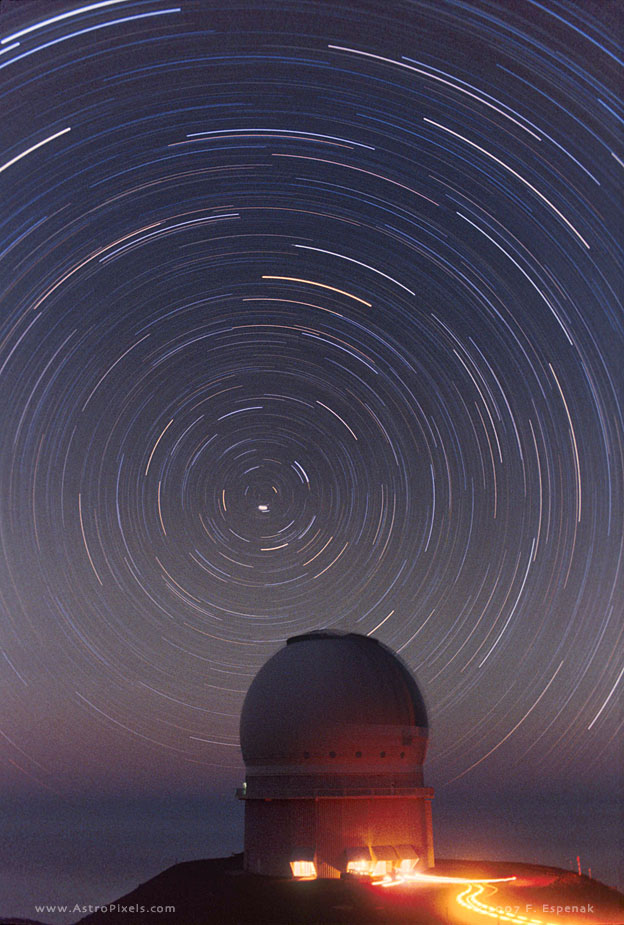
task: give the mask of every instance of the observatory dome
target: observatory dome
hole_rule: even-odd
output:
[[[338,764],[348,761],[372,770],[371,763],[386,767],[402,758],[400,767],[423,763],[426,746],[428,723],[424,700],[410,671],[397,656],[377,640],[354,633],[313,632],[291,638],[261,669],[250,686],[242,710],[239,738],[246,766],[297,765],[335,759]]]

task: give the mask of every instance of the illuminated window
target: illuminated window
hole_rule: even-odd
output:
[[[393,846],[387,845],[374,845],[371,849],[375,862],[373,868],[373,874],[376,876],[384,876],[391,873],[395,865],[399,860],[397,852]]]
[[[366,846],[354,846],[345,849],[346,871],[349,873],[359,875],[370,875],[373,868],[374,864],[370,849]]]
[[[296,860],[290,862],[293,877],[298,878],[314,879],[317,875],[316,868],[313,861],[303,860]]]
[[[416,868],[418,863],[420,850],[413,845],[402,844],[402,845],[393,846],[400,861],[399,870],[403,873],[408,873]]]

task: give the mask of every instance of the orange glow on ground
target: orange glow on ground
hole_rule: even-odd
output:
[[[416,885],[418,884],[448,886],[455,884],[467,885],[456,895],[455,900],[462,909],[493,920],[497,923],[514,923],[518,925],[574,925],[580,921],[574,917],[574,910],[569,917],[567,908],[572,904],[568,901],[556,910],[566,914],[565,919],[554,922],[550,919],[544,919],[532,914],[530,902],[523,904],[527,914],[521,914],[516,893],[513,900],[503,898],[496,904],[485,902],[483,896],[490,898],[499,891],[493,884],[513,882],[519,880],[516,876],[493,878],[475,878],[447,876],[413,872],[409,873],[401,873],[395,870],[394,874],[371,880],[372,886],[388,887]],[[528,885],[521,877],[521,886]]]
[[[459,905],[475,913],[494,919],[498,922],[510,922],[519,925],[561,925],[561,921],[557,923],[529,915],[523,915],[514,910],[514,905],[509,902],[493,905],[484,902],[479,898],[485,890],[485,885],[474,882],[465,890],[458,894],[456,900]],[[570,925],[575,920],[566,917],[565,921]],[[560,910],[565,911],[563,905]],[[496,888],[492,888],[495,893]]]
[[[372,881],[373,885],[378,885],[386,887],[409,883],[424,883],[446,885],[455,883],[458,884],[485,884],[501,882],[508,882],[516,880],[515,876],[503,878],[484,878],[480,879],[428,874],[413,872],[401,873],[393,878],[388,875],[381,879]]]

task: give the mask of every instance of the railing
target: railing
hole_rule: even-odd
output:
[[[236,789],[236,798],[241,799],[309,799],[321,797],[358,797],[381,796],[412,796],[433,799],[433,789],[415,786],[409,787],[392,786],[381,788],[359,788],[355,787],[335,788],[303,788],[299,789],[283,787],[251,787],[246,786]]]

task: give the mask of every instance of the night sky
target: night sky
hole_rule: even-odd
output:
[[[44,834],[49,851],[66,851],[68,819],[82,819],[87,844],[95,816],[118,799],[205,812],[206,844],[181,838],[175,857],[209,856],[243,845],[239,810],[231,789],[242,781],[237,719],[246,690],[259,667],[290,635],[326,627],[372,635],[396,650],[416,674],[430,710],[431,741],[425,781],[435,787],[434,832],[448,855],[516,856],[565,864],[585,853],[596,874],[615,882],[613,830],[578,808],[606,806],[605,818],[617,820],[618,745],[622,721],[622,214],[619,197],[623,163],[618,2],[418,0],[418,2],[108,0],[79,3],[1,0],[0,93],[2,107],[0,260],[0,763],[4,797],[36,824],[6,865],[20,869],[20,913],[35,917],[26,900],[53,899],[36,891],[42,820],[60,819]],[[114,845],[140,837],[111,827],[95,866],[110,880]],[[462,812],[449,810],[479,796],[491,802],[478,815],[480,841],[473,843]],[[202,799],[228,807],[219,838]],[[143,843],[143,875],[166,867]],[[560,814],[544,836],[539,827],[549,806]],[[524,810],[494,837],[520,797]]]

